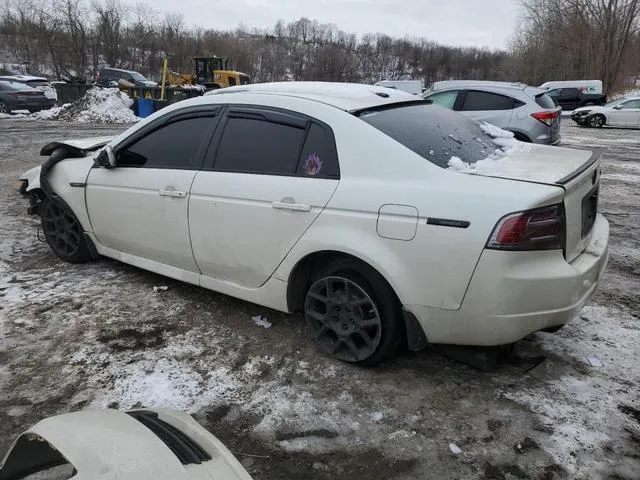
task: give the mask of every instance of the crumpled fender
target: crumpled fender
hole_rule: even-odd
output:
[[[102,137],[92,137],[51,142],[43,147],[40,152],[40,155],[45,156],[51,155],[58,147],[65,147],[72,155],[70,156],[85,156],[87,152],[95,150],[102,147],[111,141],[116,136],[106,136]]]

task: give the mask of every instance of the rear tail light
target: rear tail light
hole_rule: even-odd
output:
[[[531,116],[536,119],[550,127],[555,119],[561,115],[559,111],[550,112],[548,111],[541,112],[532,113]]]
[[[551,206],[510,214],[502,218],[495,227],[485,248],[499,250],[524,251],[565,249],[565,217],[563,204],[557,204]]]

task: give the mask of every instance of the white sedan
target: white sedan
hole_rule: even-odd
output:
[[[589,106],[579,108],[573,111],[571,118],[580,125],[595,128],[600,128],[606,125],[616,127],[631,127],[640,128],[640,96],[624,97],[613,101],[601,106]]]
[[[22,191],[32,193],[31,212],[40,213],[47,242],[61,259],[80,263],[102,255],[284,312],[303,312],[311,335],[322,351],[346,361],[373,364],[390,357],[405,340],[411,350],[422,349],[427,343],[484,346],[508,345],[537,330],[558,328],[573,318],[594,293],[608,258],[608,223],[597,211],[601,155],[588,151],[523,144],[496,163],[500,168],[479,168],[495,154],[495,141],[475,121],[405,93],[382,87],[323,83],[289,82],[229,88],[166,107],[113,139],[92,139],[54,143],[41,150],[50,159],[23,176]]]

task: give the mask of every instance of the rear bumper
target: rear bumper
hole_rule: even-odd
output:
[[[56,105],[56,101],[52,99],[45,99],[47,100],[31,101],[21,101],[13,102],[10,106],[12,110],[34,110],[32,111],[49,109]]]
[[[505,252],[485,250],[480,259],[460,309],[453,311],[415,305],[409,305],[404,307],[414,314],[423,328],[429,342],[460,345],[491,346],[513,343],[536,331],[562,325],[574,318],[593,294],[607,265],[609,228],[608,221],[598,213],[589,245],[571,264],[566,262],[561,251],[535,252]]]

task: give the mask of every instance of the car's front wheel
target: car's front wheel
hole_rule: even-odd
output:
[[[0,103],[0,114],[10,114],[11,112],[10,108],[5,104],[1,102]]]
[[[599,128],[603,127],[605,123],[605,119],[604,115],[600,114],[596,114],[591,116],[590,116],[587,121],[587,125],[592,128]]]
[[[346,258],[333,261],[315,275],[306,296],[304,310],[306,322],[313,339],[322,351],[342,361],[370,365],[378,364],[393,355],[401,344],[403,333],[402,313],[400,305],[394,293],[382,276],[355,260]]]
[[[88,261],[92,258],[88,245],[83,233],[83,229],[79,222],[69,207],[59,200],[47,197],[43,201],[41,212],[42,227],[45,238],[51,249],[59,258],[70,263],[80,263]]]

